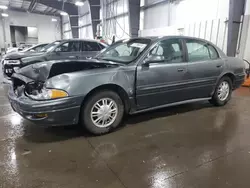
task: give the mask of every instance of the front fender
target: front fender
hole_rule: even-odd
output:
[[[85,96],[94,89],[101,86],[109,84],[117,85],[124,89],[127,93],[129,97],[133,96],[134,92],[135,69],[136,68],[129,68],[129,69],[122,67],[117,68],[95,69],[86,71],[82,71],[64,74],[59,75],[51,78],[46,82],[46,87],[50,88],[54,88],[61,89],[67,91],[70,96]]]

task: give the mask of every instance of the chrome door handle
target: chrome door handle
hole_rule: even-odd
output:
[[[215,67],[220,68],[222,67],[222,65],[218,65]]]
[[[69,56],[70,59],[77,58],[76,56]]]

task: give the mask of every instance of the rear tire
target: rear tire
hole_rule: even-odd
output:
[[[215,91],[211,100],[210,99],[210,103],[211,103],[216,106],[222,106],[226,105],[231,98],[232,92],[232,80],[228,77],[226,76],[222,78],[221,79],[217,85],[215,89]]]
[[[82,106],[81,117],[82,122],[86,129],[91,133],[95,135],[99,135],[104,134],[110,132],[116,128],[118,127],[122,120],[124,113],[124,106],[123,102],[118,94],[112,91],[106,90],[104,90],[96,93],[88,98],[84,105]]]

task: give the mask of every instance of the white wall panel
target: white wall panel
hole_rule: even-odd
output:
[[[101,13],[103,20],[102,30],[102,34],[106,41],[111,42],[113,36],[115,36],[117,40],[127,38],[129,38],[129,29],[128,10],[128,0],[120,0],[116,1],[110,0],[103,0],[102,2]]]
[[[80,38],[84,38],[91,39],[93,38],[93,35],[92,26],[88,26],[86,27],[80,28],[79,31]]]
[[[158,6],[146,9],[144,12],[144,29],[157,28],[168,26],[169,26],[169,16],[168,12],[169,10],[169,6],[167,3],[161,6]]]
[[[250,0],[246,0],[246,9],[244,10],[246,10],[245,14],[248,15],[250,14]]]
[[[71,39],[72,37],[72,32],[70,31],[66,31],[68,32],[64,32],[63,35],[63,39]]]
[[[89,2],[87,1],[85,1],[83,6],[82,6],[78,8],[78,13],[80,16],[88,12],[89,12]]]
[[[69,21],[68,23],[63,24],[63,31],[66,32],[72,29],[71,28]]]
[[[129,38],[129,31],[128,16],[124,16],[124,17],[117,18],[116,20],[115,29],[116,33],[116,37],[119,39]]]
[[[106,10],[105,14],[106,16],[104,17],[108,18],[128,12],[128,1],[126,0],[120,0],[116,1],[110,0],[106,0],[105,5],[106,3]]]
[[[60,19],[61,18],[57,17],[58,22],[53,22],[50,20],[54,17],[51,16],[28,13],[16,11],[8,11],[9,17],[5,19],[5,25],[4,30],[5,28],[7,44],[11,44],[10,29],[10,25],[22,26],[29,27],[36,27],[38,31],[38,41],[39,43],[43,43],[52,42],[56,40],[61,39],[61,32]],[[0,43],[0,47],[4,46],[3,42],[1,45]],[[2,34],[2,30],[1,29],[0,34]],[[0,36],[4,36],[2,35],[0,35]]]
[[[93,39],[93,31],[92,26],[91,15],[90,11],[89,2],[87,1],[85,1],[84,6],[78,8],[79,12],[79,38],[89,38]],[[85,26],[88,25],[90,26]],[[82,26],[84,27],[81,27]]]
[[[229,0],[183,0],[178,3],[174,3],[171,12],[173,13],[171,23],[174,24],[179,24],[188,23],[196,21],[201,21],[215,19],[221,18],[228,17],[229,5]]]
[[[143,20],[144,29],[156,28],[174,25],[182,25],[188,23],[216,19],[228,17],[229,11],[229,0],[181,0],[183,1],[178,1],[171,3],[167,3],[154,6],[145,10],[143,14],[145,15],[141,14],[141,20]],[[144,1],[146,6],[159,1],[157,0],[143,0],[140,5],[144,5]]]
[[[143,30],[139,32],[140,36],[153,36],[182,35],[201,38],[206,39],[212,42],[218,46],[226,52],[227,30],[227,22],[225,22],[226,18],[222,19],[211,20],[194,22],[189,24],[178,25],[170,26],[159,28],[149,29]]]

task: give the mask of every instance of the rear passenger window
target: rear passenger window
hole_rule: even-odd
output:
[[[186,41],[187,50],[188,52],[189,62],[205,61],[207,60],[216,59],[218,58],[218,54],[214,47],[204,42],[196,40],[189,39],[187,40]]]
[[[80,42],[78,41],[69,41],[71,42],[66,42],[59,46],[54,50],[57,52],[79,52],[80,50]]]
[[[83,51],[100,51],[101,49],[98,43],[94,42],[89,42],[85,41],[87,42],[83,42]]]

